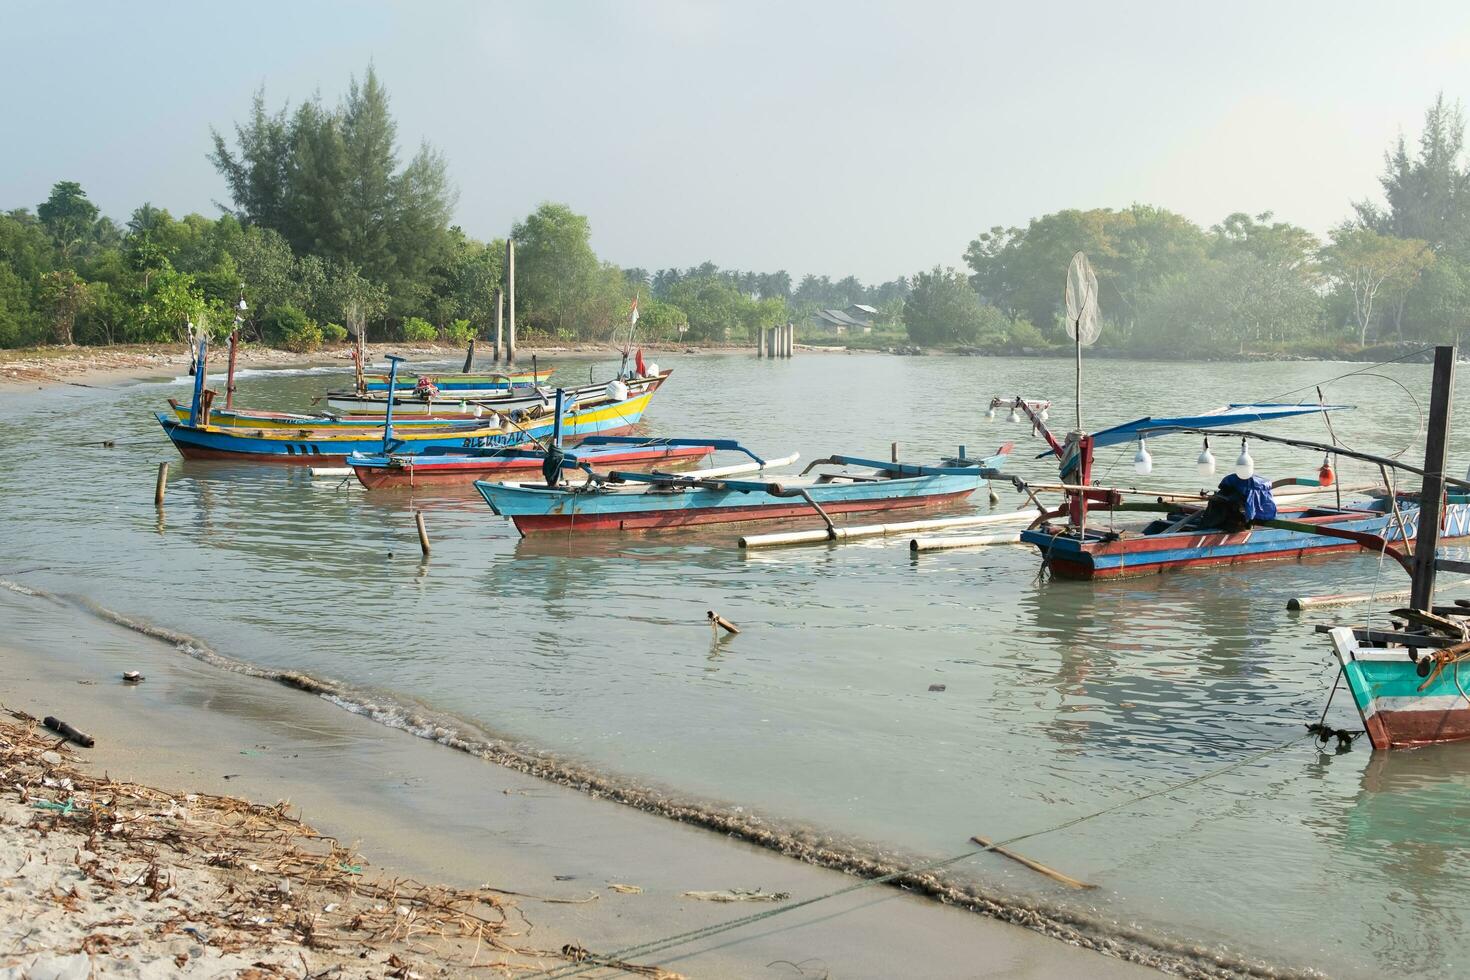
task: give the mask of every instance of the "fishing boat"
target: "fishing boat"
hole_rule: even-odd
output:
[[[397,393],[411,394],[444,392],[469,397],[488,397],[504,393],[507,389],[523,386],[536,387],[551,375],[552,368],[542,365],[530,370],[517,370],[509,368],[502,372],[478,373],[411,373],[405,376],[393,376],[389,374],[363,373],[360,390],[367,393],[386,393],[391,390]]]
[[[399,393],[392,398],[395,419],[473,417],[477,411],[505,411],[538,403],[549,404],[554,389],[545,385],[537,386],[521,386],[491,394],[471,397],[465,394],[421,396],[410,393]],[[576,403],[601,396],[620,397],[642,393],[650,385],[656,386],[666,380],[672,371],[659,371],[656,365],[650,365],[647,374],[564,388],[569,399]],[[386,391],[374,394],[362,394],[351,391],[334,391],[327,394],[327,410],[335,415],[361,417],[384,416],[389,401]],[[628,394],[620,395],[618,386],[626,387]]]
[[[1393,543],[1416,539],[1420,514],[1417,500],[1402,494],[1394,501],[1385,495],[1356,506],[1320,506],[1277,510],[1276,518],[1254,521],[1249,528],[1237,532],[1190,529],[1189,522],[1206,514],[1205,507],[1194,506],[1132,532],[1095,526],[1078,529],[1066,524],[1046,524],[1021,531],[1021,541],[1037,546],[1050,570],[1059,577],[1082,579],[1116,578],[1246,562],[1301,559],[1361,550],[1360,535]],[[1452,498],[1442,510],[1441,538],[1470,537],[1470,498]]]
[[[432,485],[467,484],[482,479],[494,479],[543,471],[549,454],[541,448],[501,448],[497,447],[464,452],[432,449],[417,455],[352,454],[345,460],[363,486],[369,489],[403,489]],[[672,445],[666,440],[650,438],[597,448],[585,446],[576,452],[576,459],[596,468],[616,466],[631,467],[690,464],[705,459],[714,451],[709,444]]]
[[[463,452],[491,447],[519,446],[550,435],[560,422],[563,433],[571,437],[626,432],[639,422],[657,386],[624,400],[584,406],[576,404],[560,415],[553,406],[525,411],[517,418],[497,413],[493,421],[471,421],[395,431],[392,409],[385,416],[382,425],[374,427],[245,428],[208,423],[201,370],[196,378],[189,419],[182,421],[171,413],[156,413],[157,420],[183,456],[189,459],[218,459],[318,465],[333,461],[343,463],[351,453],[411,455],[435,450]],[[395,368],[400,359],[389,356]]]
[[[549,484],[476,482],[475,487],[495,513],[512,519],[519,532],[644,530],[751,521],[819,519],[833,531],[832,515],[935,508],[960,502],[997,477],[1011,450],[1010,443],[988,458],[973,461],[962,454],[939,465],[917,465],[836,455],[812,462],[799,473],[752,478],[796,459],[769,461],[730,440],[668,440],[672,444],[701,443],[748,456],[751,462],[679,474],[614,471],[602,475],[586,467],[588,479],[579,485],[553,480]],[[588,439],[583,445],[616,444],[617,438]]]
[[[447,423],[489,423],[499,414],[512,415],[552,407],[555,390],[543,386],[522,389],[489,398],[422,401],[401,397],[394,400],[395,426],[401,428],[441,427]],[[387,397],[363,398],[351,403],[335,403],[328,413],[301,413],[206,407],[207,421],[214,426],[256,429],[283,429],[382,428]],[[672,371],[665,371],[655,376],[585,385],[566,390],[570,404],[581,406],[623,401],[657,390],[671,375]],[[193,406],[171,398],[168,403],[178,421],[187,422]],[[360,415],[354,413],[354,408],[372,408]]]
[[[1351,733],[1333,730],[1325,724],[1335,691],[1345,682],[1374,750],[1389,750],[1470,739],[1470,671],[1462,670],[1470,652],[1470,603],[1463,600],[1444,605],[1433,602],[1438,571],[1470,573],[1470,562],[1439,557],[1440,508],[1451,509],[1470,492],[1470,481],[1446,477],[1450,415],[1457,350],[1451,346],[1436,347],[1424,463],[1422,468],[1358,453],[1357,457],[1421,477],[1419,535],[1411,555],[1401,546],[1386,545],[1381,548],[1409,573],[1411,582],[1409,605],[1391,610],[1385,629],[1361,625],[1317,625],[1317,631],[1328,634],[1341,670],[1319,722],[1308,727],[1324,741],[1336,735],[1341,743],[1351,741]]]

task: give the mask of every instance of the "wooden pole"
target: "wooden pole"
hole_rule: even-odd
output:
[[[1455,346],[1437,346],[1435,350],[1432,387],[1418,525],[1412,560],[1413,566],[1410,607],[1417,610],[1430,610],[1432,603],[1435,579],[1435,563],[1445,482],[1445,467],[1453,394],[1456,353]]]
[[[1027,858],[996,844],[984,837],[976,835],[970,839],[975,843],[995,853],[1017,862],[1030,869],[1076,889],[1092,889],[1098,886],[1074,878],[1056,870]]]
[[[472,370],[475,353],[475,338],[471,337],[468,343],[468,347],[465,361],[461,373],[467,374]]]
[[[415,511],[415,520],[422,553],[425,558],[431,555],[431,547],[425,524],[424,518],[421,511]]]
[[[875,525],[837,527],[834,536],[825,529],[748,535],[739,539],[738,546],[745,550],[792,545],[826,543],[912,532],[977,527],[1015,522],[1029,522],[1042,515],[1038,509],[1029,509],[1006,513],[930,519]]]
[[[891,442],[891,462],[896,463],[899,461],[898,441]]]
[[[498,288],[495,293],[495,339],[492,362],[498,364],[502,357],[502,351],[504,340],[503,328],[504,324],[504,293]]]
[[[741,633],[739,628],[712,610],[707,610],[707,616],[713,628],[719,629],[723,629],[728,633],[733,635]]]
[[[506,355],[505,360],[508,365],[513,365],[515,361],[516,335],[515,276],[515,250],[513,240],[507,240],[506,265],[506,282],[505,286],[508,310]]]
[[[229,348],[225,408],[229,411],[233,406],[233,397],[236,389],[235,378],[237,361],[239,332],[238,328],[231,332],[229,340]]]
[[[757,332],[756,342],[758,359],[763,359],[765,356],[765,339],[766,331],[764,327],[760,327]]]
[[[169,468],[169,463],[165,461],[158,464],[158,469],[155,490],[155,506],[161,509],[163,507],[166,489],[166,481]]]

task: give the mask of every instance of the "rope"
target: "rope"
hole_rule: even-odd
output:
[[[1025,833],[953,856],[868,879],[817,896],[737,918],[726,922],[669,936],[597,956],[596,960],[562,966],[533,975],[547,979],[569,977],[604,968],[607,961],[646,955],[715,935],[873,886],[885,884],[900,878],[946,867],[976,856],[1034,838],[1058,832],[1154,798],[1183,790],[1251,764],[1312,737],[1309,732],[1224,766],[1070,819],[1050,827]]]
[[[1285,391],[1258,399],[1256,403],[1273,402],[1279,399],[1308,390],[1319,385],[1325,385],[1371,371],[1376,368],[1400,362],[1433,350],[1434,346],[1428,346],[1405,353],[1395,358],[1370,364],[1360,369],[1349,372],[1318,382],[1311,383],[1298,388]]]

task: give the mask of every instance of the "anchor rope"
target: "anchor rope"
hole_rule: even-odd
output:
[[[1048,827],[1024,833],[955,855],[868,879],[812,897],[702,928],[687,931],[592,957],[583,962],[556,967],[533,975],[548,980],[575,976],[594,970],[605,969],[608,961],[646,955],[722,933],[864,889],[928,871],[941,869],[973,857],[1031,839],[1059,832],[1155,798],[1177,792],[1230,773],[1295,745],[1313,736],[1308,732],[1223,766],[1078,816]]]

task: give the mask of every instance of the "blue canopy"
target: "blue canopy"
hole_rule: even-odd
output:
[[[1146,417],[1094,433],[1092,437],[1095,448],[1125,443],[1138,439],[1140,435],[1151,437],[1179,431],[1206,428],[1223,428],[1239,424],[1266,421],[1321,412],[1351,410],[1354,406],[1295,403],[1256,403],[1252,404],[1232,404],[1198,415],[1164,418]],[[1053,455],[1049,451],[1041,456]]]

